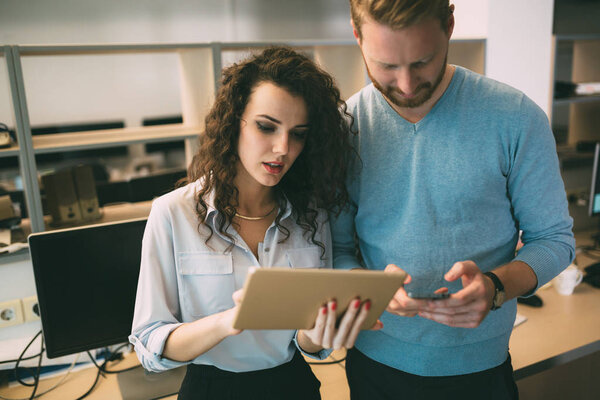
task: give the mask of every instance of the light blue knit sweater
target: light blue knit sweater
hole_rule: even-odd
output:
[[[456,261],[473,260],[485,272],[513,260],[519,229],[523,230],[524,246],[516,258],[530,265],[537,275],[539,286],[545,284],[569,264],[574,256],[574,242],[563,182],[560,175],[554,139],[544,112],[521,92],[457,66],[451,83],[442,97],[424,119],[414,125],[399,116],[371,84],[347,101],[359,132],[355,144],[362,161],[362,170],[351,179],[350,190],[353,207],[333,221],[334,268],[351,268],[360,266],[355,256],[353,234],[356,229],[365,268],[382,269],[389,263],[395,263],[412,275],[414,281],[433,287],[449,286],[442,276]],[[378,331],[362,331],[355,346],[372,359],[409,373],[427,376],[444,376],[470,373],[495,367],[505,361],[517,304],[514,299],[490,314],[477,329],[453,328],[418,317],[410,318],[383,313],[384,330]],[[449,284],[450,292],[456,292],[461,288],[460,281]]]

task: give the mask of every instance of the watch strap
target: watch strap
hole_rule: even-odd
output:
[[[498,304],[499,296],[499,292],[504,292],[504,286],[501,281],[497,276],[497,275],[492,272],[489,272],[489,271],[484,273],[484,275],[488,276],[492,281],[495,287],[495,291],[493,300],[491,310],[495,310],[499,308],[500,308],[501,304]]]

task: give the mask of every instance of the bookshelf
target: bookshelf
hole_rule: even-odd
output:
[[[36,162],[36,155],[70,152],[127,145],[168,142],[176,140],[184,141],[186,165],[190,162],[197,148],[197,140],[204,128],[204,119],[214,100],[223,67],[267,46],[275,44],[287,45],[305,53],[334,76],[344,99],[364,87],[368,80],[361,53],[354,40],[304,40],[300,41],[266,42],[229,42],[154,44],[85,45],[3,46],[0,55],[6,58],[8,68],[18,145],[0,149],[0,158],[18,156],[29,218],[22,223],[31,233],[52,229],[43,213],[39,181],[40,171]],[[92,63],[103,63],[107,56],[141,57],[155,54],[165,54],[176,58],[178,86],[183,122],[179,124],[134,127],[41,135],[32,135],[29,100],[35,97],[35,79],[28,75],[27,62],[48,59],[63,65],[81,57],[92,58]],[[449,63],[461,65],[480,73],[485,73],[485,39],[450,40]],[[112,220],[127,217],[127,207],[120,207],[118,214],[108,209],[105,213]],[[141,208],[131,204],[132,215],[139,216],[150,209],[145,205]],[[81,99],[85,106],[89,101],[89,107],[95,107],[91,93],[89,99]],[[114,119],[116,115],[105,115],[109,119]],[[82,79],[79,75],[72,79]]]
[[[581,142],[600,141],[600,131],[596,128],[600,123],[600,93],[596,94],[576,96],[557,97],[555,89],[552,95],[552,125],[557,144],[563,148],[563,152],[568,153],[568,149],[573,149]],[[600,82],[600,35],[555,35],[554,40],[554,72],[555,82],[559,81],[575,83]]]

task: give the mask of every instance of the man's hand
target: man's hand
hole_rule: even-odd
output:
[[[386,311],[400,316],[409,317],[414,317],[422,309],[427,306],[428,301],[426,300],[413,299],[407,295],[406,291],[403,286],[396,292],[386,308]],[[400,268],[393,264],[388,264],[385,269],[386,272],[405,272]],[[411,283],[411,276],[407,274],[407,276],[404,282],[405,285]]]
[[[420,316],[452,327],[473,328],[478,327],[490,311],[494,295],[495,289],[493,282],[481,272],[478,266],[472,261],[462,261],[454,264],[450,270],[445,274],[445,279],[450,282],[455,281],[460,278],[464,288],[453,294],[447,299],[430,301],[426,301],[427,304],[419,309],[418,314]]]

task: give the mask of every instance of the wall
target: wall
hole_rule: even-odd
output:
[[[501,1],[491,1],[489,5],[488,34],[486,57],[486,75],[499,81],[504,82],[523,91],[550,116],[550,101],[551,85],[553,81],[552,73],[552,40],[553,10],[554,0],[503,0]]]
[[[347,1],[293,0],[284,1],[250,0],[202,1],[185,0],[174,2],[159,0],[141,2],[136,0],[89,2],[73,0],[30,0],[25,2],[16,0],[3,0],[0,4],[0,44],[114,43],[157,43],[221,41],[262,41],[292,39],[352,39]],[[38,125],[111,119],[122,119],[130,126],[139,125],[141,119],[148,116],[176,114],[180,112],[176,55],[152,55],[138,56],[120,55],[52,58],[37,59],[33,57],[25,58],[23,64],[31,125]],[[485,38],[487,19],[483,16],[487,15],[487,1],[471,0],[455,1],[457,8],[457,26],[454,38]],[[0,77],[0,121],[13,121],[6,80]],[[85,21],[85,29],[81,29],[81,21]]]

